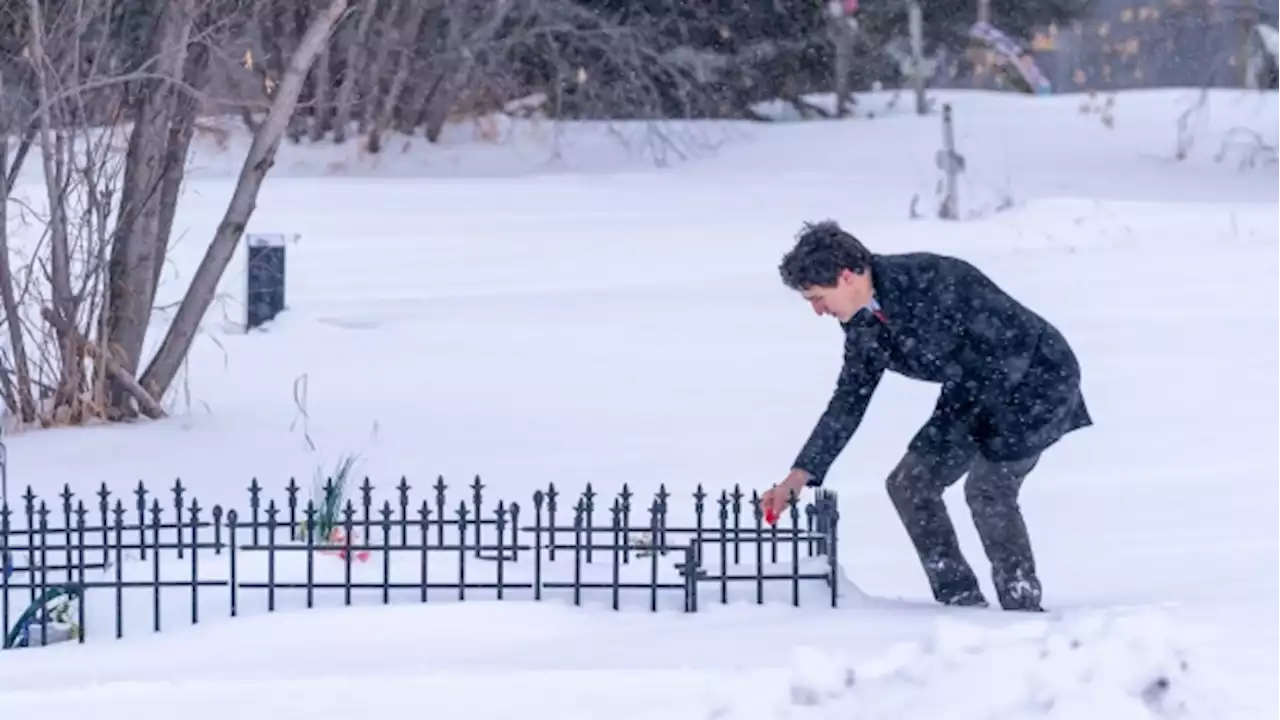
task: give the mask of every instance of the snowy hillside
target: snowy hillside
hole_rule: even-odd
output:
[[[1110,128],[1072,96],[1037,98],[971,92],[939,93],[955,110],[958,149],[967,162],[959,189],[964,222],[909,218],[913,195],[928,214],[938,178],[939,118],[909,115],[907,104],[851,121],[664,129],[685,159],[641,126],[624,129],[636,148],[667,148],[665,167],[626,152],[607,128],[502,124],[503,142],[484,142],[462,127],[440,148],[415,140],[376,159],[346,148],[285,148],[259,199],[250,232],[289,234],[288,311],[262,332],[242,333],[244,261],[234,261],[165,422],[6,436],[11,495],[30,485],[42,496],[181,481],[204,504],[242,505],[252,477],[274,490],[354,452],[382,498],[402,476],[422,488],[439,476],[463,484],[479,473],[492,494],[523,499],[550,481],[573,493],[585,484],[687,495],[698,485],[763,489],[780,479],[827,401],[840,361],[840,331],[780,285],[775,267],[803,221],[835,218],[877,252],[929,249],[966,257],[1064,331],[1082,359],[1085,395],[1097,424],[1048,452],[1022,494],[1051,613],[1041,617],[937,609],[884,489],[884,478],[932,407],[936,388],[887,376],[829,482],[841,494],[841,569],[857,592],[836,611],[733,604],[690,615],[477,602],[262,615],[77,646],[0,653],[0,716],[160,718],[333,718],[415,711],[476,718],[1053,718],[1276,718],[1279,667],[1280,376],[1280,183],[1274,163],[1248,167],[1249,145],[1223,145],[1245,127],[1276,147],[1280,115],[1276,94],[1217,92],[1194,118],[1189,156],[1177,161],[1179,115],[1197,99],[1194,90],[1120,93]],[[200,137],[158,303],[178,299],[227,202],[247,139],[231,127],[222,145],[214,132]],[[965,550],[985,584],[988,570],[958,487],[947,496]],[[37,164],[29,163],[16,194],[38,206],[43,193]],[[887,108],[887,94],[860,99],[862,109]]]

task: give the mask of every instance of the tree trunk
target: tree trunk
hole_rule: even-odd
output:
[[[317,142],[323,140],[330,130],[329,121],[332,115],[332,107],[330,97],[332,93],[331,60],[330,48],[326,44],[316,62],[312,77],[314,90],[313,95],[313,106],[311,112],[310,141]]]
[[[228,208],[156,355],[139,381],[157,399],[162,397],[172,383],[193,342],[201,321],[214,297],[218,283],[230,261],[255,208],[256,198],[294,113],[303,83],[313,63],[347,8],[347,0],[331,0],[327,9],[313,19],[291,60],[287,71],[272,102],[268,115],[254,138]]]
[[[376,40],[377,49],[371,64],[365,67],[361,74],[367,90],[366,94],[361,98],[360,113],[357,119],[358,130],[362,135],[368,132],[377,115],[378,101],[382,94],[383,87],[389,83],[393,40],[398,34],[396,29],[402,15],[406,0],[390,0],[379,34]]]
[[[347,47],[343,78],[336,95],[333,122],[334,141],[339,144],[346,140],[351,120],[357,85],[360,78],[365,75],[367,69],[363,65],[363,60],[366,55],[366,39],[375,16],[378,4],[377,0],[366,0],[362,9],[359,22]]]
[[[170,129],[175,128],[178,105],[170,78],[182,79],[189,38],[195,15],[195,0],[166,0],[151,41],[151,57],[161,58],[157,70],[160,77],[142,82],[126,159],[118,222],[112,245],[108,275],[108,334],[107,351],[118,353],[118,360],[129,373],[136,374],[141,362],[141,355],[152,312],[159,270],[169,235],[161,232],[162,201],[165,169],[169,166]],[[125,389],[114,383],[109,401],[115,411],[127,416]]]
[[[194,134],[199,105],[199,98],[188,92],[179,92],[173,100],[176,104],[173,123],[169,127],[167,143],[162,166],[157,237],[165,240],[156,246],[156,259],[153,266],[152,295],[152,306],[159,284],[159,280],[167,253],[167,244],[172,235],[172,228],[185,171],[185,164]],[[200,43],[193,47],[187,59],[184,76],[188,84],[194,87],[203,87],[209,67],[210,56],[207,45]]]
[[[74,354],[78,356],[81,350],[103,364],[109,376],[123,387],[126,392],[137,401],[143,413],[150,418],[157,419],[165,416],[165,412],[159,404],[135,379],[133,375],[123,368],[111,353],[102,351],[94,345],[86,341],[79,333],[75,326],[67,323],[48,308],[44,308],[41,315],[62,334],[66,336],[68,344],[72,346]]]
[[[9,386],[6,400],[23,425],[36,420],[36,408],[31,390],[31,378],[21,317],[15,292],[8,244],[7,221],[7,208],[10,189],[8,155],[8,132],[0,132],[0,300],[5,317],[14,364],[16,388]],[[21,152],[14,164],[14,176],[21,163],[21,156],[25,154]],[[31,139],[29,135],[24,138],[25,146],[29,147]]]
[[[393,78],[382,100],[381,108],[371,107],[370,112],[375,114],[369,137],[369,152],[380,152],[382,144],[382,135],[391,123],[403,89],[413,64],[414,48],[418,45],[424,18],[428,7],[425,2],[420,1],[415,5],[411,6],[404,24],[403,34],[397,30],[394,42],[401,49]]]
[[[497,5],[492,16],[459,46],[463,51],[456,67],[445,70],[445,75],[439,87],[433,92],[426,111],[426,136],[431,143],[438,141],[448,117],[461,93],[466,89],[475,65],[475,48],[484,46],[493,40],[498,34],[508,14],[512,11],[514,3],[503,3]]]

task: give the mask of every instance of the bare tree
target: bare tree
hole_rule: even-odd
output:
[[[266,119],[257,132],[230,204],[156,354],[140,376],[146,335],[153,323],[155,298],[172,231],[173,219],[214,43],[228,40],[216,33],[246,20],[233,14],[236,0],[178,0],[144,7],[154,13],[141,40],[145,52],[130,58],[114,32],[120,0],[78,0],[72,3],[22,0],[24,13],[15,25],[26,35],[20,52],[0,57],[0,69],[21,68],[21,82],[10,83],[25,115],[8,102],[0,107],[0,229],[0,303],[4,303],[7,348],[0,348],[0,394],[19,422],[46,426],[165,415],[162,400],[182,365],[218,282],[253,211],[255,198],[294,113],[307,72],[347,9],[347,0],[329,0],[324,11],[315,15],[293,53]],[[26,146],[38,146],[46,211],[22,204],[12,191]],[[37,239],[26,232],[15,245],[7,233],[15,206],[28,223],[43,226]],[[8,139],[22,128],[18,159],[8,161]],[[115,148],[127,134],[124,153]],[[14,12],[12,1],[0,9]]]
[[[181,167],[186,155],[190,136],[175,136],[166,130],[181,127],[178,83],[184,81],[192,31],[196,20],[196,0],[168,0],[160,6],[155,32],[151,35],[150,56],[155,59],[154,76],[141,81],[134,113],[120,202],[119,219],[111,245],[107,301],[107,344],[129,374],[136,374],[156,294],[160,268],[164,262],[170,228],[162,225],[162,208],[176,204],[177,182],[164,183],[165,173]],[[109,403],[114,408],[123,408],[123,388],[114,382]]]
[[[312,138],[322,137],[331,129],[336,142],[345,142],[354,111],[358,83],[364,76],[362,72],[363,59],[368,56],[369,48],[368,37],[380,3],[376,0],[368,0],[363,4],[357,23],[347,23],[348,32],[340,36],[345,47],[343,69],[341,76],[331,76],[337,84],[331,128],[327,128],[320,124],[320,130],[313,132]]]
[[[0,356],[0,393],[10,413],[24,422],[31,422],[36,416],[36,409],[18,297],[13,281],[14,269],[10,261],[9,226],[8,210],[10,191],[34,139],[34,132],[22,133],[18,150],[11,159],[9,155],[9,139],[15,132],[13,113],[0,106],[0,280],[0,303],[7,331],[8,352]],[[5,97],[4,78],[0,73],[0,97]]]
[[[749,47],[708,74],[708,53],[692,53],[682,44],[691,31],[685,23],[714,26],[713,12],[694,3],[677,16],[614,17],[580,0],[368,0],[353,6],[352,16],[312,68],[296,111],[305,118],[307,131],[301,131],[302,119],[292,121],[289,137],[345,142],[354,126],[374,153],[383,149],[387,132],[420,133],[435,143],[450,120],[507,111],[514,106],[529,111],[532,98],[544,98],[540,111],[549,116],[655,120],[707,114],[726,85],[736,81],[731,73],[721,72],[727,65],[740,69],[752,63],[803,50],[803,44]],[[294,37],[320,0],[257,0],[262,53],[252,69],[267,100],[277,91],[287,51],[298,44]],[[740,73],[740,86],[760,85],[760,74]],[[259,118],[241,110],[247,126],[256,130]],[[247,104],[260,104],[262,98],[245,98]],[[745,105],[732,112],[748,115]]]
[[[504,53],[486,52],[498,36],[508,18],[517,10],[517,3],[508,0],[477,11],[467,4],[455,3],[446,6],[446,13],[439,19],[448,27],[443,54],[450,59],[445,66],[436,69],[430,86],[422,96],[423,107],[420,117],[425,127],[425,136],[433,142],[438,140],[448,115],[471,86],[477,84],[476,72],[479,65],[482,76],[491,82],[503,80],[505,73],[495,72]],[[524,9],[531,14],[524,24],[536,24],[539,19],[534,14],[539,9],[535,6]]]
[[[270,168],[293,115],[307,73],[347,8],[347,0],[330,0],[327,10],[313,19],[292,58],[265,122],[255,135],[228,208],[157,353],[141,379],[143,386],[160,393],[166,390],[175,378],[197,332],[199,324],[213,299],[217,285],[231,258],[255,207],[257,194]]]
[[[105,199],[98,191],[112,182],[112,166],[105,148],[111,138],[80,132],[79,122],[92,112],[93,92],[68,92],[68,88],[91,84],[98,79],[88,70],[109,53],[109,47],[96,32],[109,16],[109,0],[82,0],[72,5],[25,0],[20,17],[14,5],[8,7],[11,19],[21,18],[25,31],[26,84],[18,83],[10,91],[30,101],[30,115],[15,124],[11,119],[6,130],[25,124],[30,140],[37,140],[48,214],[43,219],[44,231],[34,248],[14,248],[5,237],[4,262],[0,269],[0,296],[5,301],[13,377],[6,376],[7,403],[21,422],[51,424],[82,422],[91,412],[85,390],[91,376],[85,372],[81,333],[75,330],[85,310],[92,308],[85,298],[101,288],[102,271],[93,238],[103,239]],[[30,260],[26,266],[16,266],[12,261],[20,249]],[[12,200],[12,186],[5,188],[6,216]],[[17,180],[18,164],[10,170],[10,179]]]

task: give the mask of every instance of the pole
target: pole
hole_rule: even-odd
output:
[[[925,115],[927,110],[925,87],[923,38],[923,23],[922,10],[918,0],[910,0],[908,9],[909,19],[909,31],[913,66],[912,79],[916,102],[916,114]]]
[[[849,80],[852,62],[852,29],[849,24],[850,19],[846,17],[844,3],[837,0],[830,0],[827,5],[828,29],[834,48],[833,66],[836,117],[844,117],[848,116],[850,103]]]
[[[943,108],[943,164],[946,179],[944,200],[942,210],[940,214],[943,219],[958,219],[958,215],[957,180],[959,158],[955,150],[955,141],[951,106],[947,103]]]

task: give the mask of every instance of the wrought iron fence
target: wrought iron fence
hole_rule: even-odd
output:
[[[444,479],[438,479],[427,498],[414,499],[404,478],[379,503],[367,478],[351,498],[331,479],[305,499],[298,483],[289,481],[282,498],[267,497],[256,479],[250,484],[245,509],[202,506],[180,482],[157,494],[141,483],[122,497],[102,486],[91,499],[76,496],[68,486],[53,501],[40,498],[32,489],[0,506],[0,624],[7,648],[136,631],[285,608],[380,603],[523,599],[606,605],[617,610],[641,600],[650,608],[696,612],[702,602],[786,600],[797,606],[806,601],[838,604],[837,511],[835,494],[822,489],[806,504],[794,498],[773,525],[763,515],[758,492],[747,494],[738,487],[713,495],[700,486],[681,504],[663,486],[645,503],[626,486],[607,499],[589,485],[568,504],[553,484],[532,494],[529,504],[489,499],[478,476],[463,499],[450,499]]]

